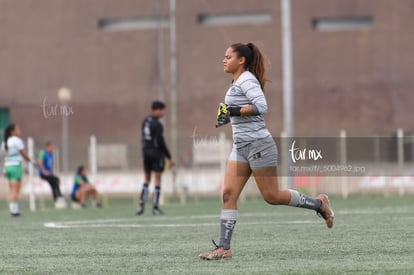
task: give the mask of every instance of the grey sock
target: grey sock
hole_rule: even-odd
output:
[[[157,187],[156,185],[154,192],[153,202],[153,206],[154,208],[158,208],[159,200],[161,191],[161,187]]]
[[[233,231],[236,223],[238,214],[238,210],[228,209],[222,209],[220,219],[221,217],[220,224],[220,239],[219,246],[222,246],[225,250],[230,249],[230,245]]]
[[[145,204],[148,194],[148,184],[144,183],[143,186],[143,188],[141,194],[140,200],[140,204]]]
[[[291,194],[291,199],[288,205],[291,206],[303,208],[310,209],[318,211],[320,208],[322,203],[321,200],[307,196],[298,192],[299,191],[288,189]]]

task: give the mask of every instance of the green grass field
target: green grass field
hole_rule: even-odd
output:
[[[1,248],[0,253],[0,274],[7,274],[391,274],[414,274],[414,197],[391,198],[373,197],[353,197],[347,200],[331,198],[336,214],[336,225],[331,231],[327,229],[322,219],[318,218],[312,211],[281,206],[268,206],[261,199],[245,201],[238,206],[240,215],[232,241],[233,260],[208,262],[199,260],[198,253],[212,249],[211,239],[218,240],[218,216],[221,202],[217,199],[201,199],[198,203],[190,202],[186,205],[170,204],[164,206],[165,216],[156,218],[150,214],[150,204],[142,217],[135,216],[132,199],[110,201],[109,207],[103,209],[67,210],[54,210],[50,205],[48,210],[29,212],[26,203],[22,205],[23,218],[10,218],[3,200],[0,215]],[[45,227],[46,223],[53,228]]]

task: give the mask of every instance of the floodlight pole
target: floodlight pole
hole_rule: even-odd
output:
[[[284,131],[288,140],[294,136],[294,120],[293,77],[292,47],[291,15],[291,0],[281,0],[281,13],[282,39],[282,72],[283,94],[283,125]],[[291,158],[289,156],[288,152],[283,152],[284,163],[286,164],[286,168],[287,184],[288,188],[293,188],[293,178],[290,169],[292,162]]]
[[[62,112],[60,114],[62,118],[62,171],[65,176],[66,176],[68,172],[69,160],[69,152],[68,148],[69,140],[69,133],[68,135],[69,129],[69,124],[68,119],[69,113],[67,113],[68,102],[70,101],[72,93],[70,89],[66,87],[63,87],[59,89],[58,93],[58,97],[61,103],[62,103],[60,111]]]
[[[69,152],[68,147],[68,127],[69,129],[68,120],[68,116],[65,114],[62,115],[62,155],[63,159],[62,172],[66,175],[68,172],[68,156]],[[67,102],[63,103],[63,107],[65,108],[67,103],[65,103]]]
[[[171,78],[170,82],[171,88],[170,86],[171,95],[170,93],[171,99],[171,116],[171,152],[173,157],[177,158],[178,145],[177,142],[177,93],[176,89],[177,83],[177,72],[176,49],[176,0],[170,0],[170,14],[169,18],[170,32],[170,68]],[[175,183],[173,183],[173,191],[175,194],[176,190]]]
[[[158,99],[162,101],[166,100],[165,99],[164,84],[164,42],[163,17],[161,14],[162,7],[161,2],[161,0],[157,0],[159,16],[158,22],[157,37],[157,63],[158,85]]]

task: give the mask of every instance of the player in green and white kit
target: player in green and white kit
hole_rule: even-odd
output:
[[[24,158],[27,162],[32,162],[24,149],[24,144],[20,136],[20,130],[15,124],[11,124],[5,129],[4,136],[4,141],[1,146],[2,151],[5,155],[4,164],[5,169],[5,173],[9,181],[10,192],[9,193],[9,206],[10,214],[14,217],[20,216],[19,206],[18,201],[21,185],[22,175],[22,162]]]

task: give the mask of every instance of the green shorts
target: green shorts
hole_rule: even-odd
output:
[[[22,177],[22,166],[20,165],[15,165],[11,166],[6,166],[5,169],[6,175],[10,182],[11,181],[21,181]]]

